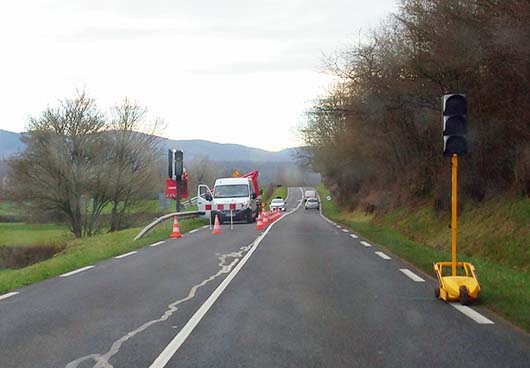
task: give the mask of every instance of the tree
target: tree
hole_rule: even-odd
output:
[[[159,157],[158,147],[159,137],[155,135],[163,128],[160,119],[149,125],[145,120],[147,109],[142,107],[126,98],[121,104],[113,108],[113,117],[109,132],[111,165],[108,166],[108,174],[112,182],[110,231],[120,230],[123,225],[124,217],[136,202],[157,191],[151,184],[158,179]]]
[[[61,101],[58,108],[47,108],[38,119],[32,117],[21,139],[26,146],[26,150],[10,161],[10,183],[14,197],[27,202],[33,211],[58,211],[65,214],[70,222],[71,230],[76,237],[94,234],[99,229],[98,216],[110,200],[107,182],[103,174],[108,158],[105,153],[104,134],[106,126],[103,114],[98,109],[94,101],[83,92],[78,93],[74,98]]]

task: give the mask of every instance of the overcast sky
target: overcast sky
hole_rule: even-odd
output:
[[[304,120],[303,112],[311,106],[311,100],[322,94],[331,81],[331,77],[321,73],[322,54],[329,55],[357,38],[359,33],[375,26],[396,8],[395,0],[313,0],[309,1],[275,0],[213,0],[191,1],[167,0],[85,0],[13,1],[0,0],[0,129],[22,132],[30,116],[37,116],[49,105],[56,105],[59,99],[73,96],[76,89],[85,89],[105,110],[127,96],[148,107],[150,116],[162,118],[168,126],[164,136],[174,139],[204,139],[224,143],[237,143],[272,150],[277,150],[301,144],[295,128]]]

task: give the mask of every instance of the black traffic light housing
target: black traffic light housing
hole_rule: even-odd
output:
[[[447,94],[442,97],[443,133],[444,144],[443,151],[444,156],[449,157],[455,154],[462,156],[468,152],[467,131],[467,100],[465,94]]]
[[[169,149],[168,152],[168,177],[175,180],[179,182],[182,181],[183,169],[183,150]]]

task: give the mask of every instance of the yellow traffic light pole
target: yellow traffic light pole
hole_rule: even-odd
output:
[[[474,266],[470,263],[466,262],[457,262],[457,192],[458,158],[458,154],[452,154],[451,158],[452,168],[452,187],[451,210],[451,253],[452,257],[451,262],[438,262],[434,263],[434,269],[439,282],[439,286],[435,288],[435,296],[445,301],[453,301],[458,300],[463,304],[467,304],[471,301],[477,299],[480,291],[480,286],[476,277]],[[444,276],[444,268],[451,268],[451,276]],[[457,275],[457,268],[462,269],[461,276]]]
[[[452,276],[456,276],[457,258],[457,221],[457,186],[458,164],[458,155],[453,153],[452,158],[452,217],[451,221],[452,239]]]

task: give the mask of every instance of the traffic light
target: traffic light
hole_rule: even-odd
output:
[[[176,181],[182,181],[183,169],[183,151],[181,150],[176,150],[175,153],[175,177]]]
[[[168,152],[168,177],[177,181],[181,181],[183,172],[183,150],[169,149]]]
[[[465,95],[461,94],[447,94],[442,97],[443,132],[444,145],[443,150],[444,156],[449,157],[455,154],[462,156],[468,152],[467,133],[467,100]]]

